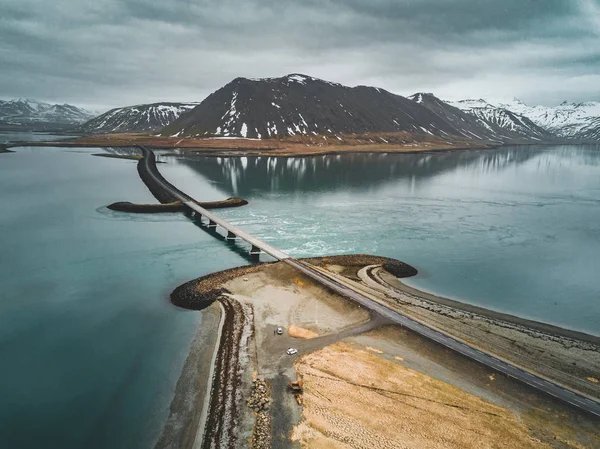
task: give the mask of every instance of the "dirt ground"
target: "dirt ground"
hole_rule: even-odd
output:
[[[85,136],[66,141],[42,142],[31,142],[31,145],[40,146],[48,145],[55,146],[65,145],[70,146],[129,146],[133,143],[144,145],[157,149],[178,149],[185,152],[192,152],[218,156],[223,155],[268,155],[279,156],[316,155],[351,152],[410,152],[472,148],[490,148],[489,143],[470,139],[455,137],[450,140],[428,135],[400,132],[396,133],[375,133],[340,135],[296,136],[267,139],[239,139],[161,137],[145,134],[112,134]]]
[[[551,447],[532,436],[527,428],[513,413],[448,384],[403,366],[399,361],[386,360],[375,352],[353,347],[346,343],[338,343],[302,357],[294,364],[304,381],[304,397],[303,420],[295,429],[293,437],[304,448],[431,448],[546,448]]]
[[[270,387],[272,403],[271,411],[273,435],[271,443],[273,448],[285,448],[294,447],[289,438],[293,427],[300,419],[301,410],[294,397],[288,390],[288,383],[297,378],[293,363],[298,356],[315,350],[349,336],[367,331],[378,325],[377,321],[371,322],[369,312],[329,292],[283,263],[263,265],[258,269],[232,278],[222,285],[229,293],[230,298],[252,307],[254,324],[254,338],[253,363],[246,366],[246,370],[254,370],[252,377],[265,380]],[[242,421],[249,422],[250,409],[245,409]],[[291,356],[285,353],[291,346],[299,352]],[[283,327],[283,335],[275,335],[276,327]]]

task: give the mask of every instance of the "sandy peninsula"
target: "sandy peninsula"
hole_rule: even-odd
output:
[[[387,321],[331,292],[280,262],[227,270],[186,283],[174,292],[171,299],[180,306],[214,312],[214,303],[221,303],[226,312],[209,388],[204,384],[205,400],[186,401],[181,397],[200,397],[179,386],[172,408],[171,422],[191,417],[207,416],[204,435],[192,434],[202,426],[167,426],[157,447],[239,447],[354,448],[391,447],[474,448],[487,447],[576,448],[600,446],[598,419],[581,412]],[[600,350],[596,337],[576,334],[507,316],[502,316],[443,301],[407,288],[385,270],[382,258],[360,255],[306,259],[317,269],[325,270],[372,296],[435,326],[511,361],[595,397],[600,397],[597,368],[600,364]],[[193,345],[183,378],[202,359]],[[288,383],[301,380],[301,392],[292,390]],[[298,351],[291,356],[286,351],[290,346]]]

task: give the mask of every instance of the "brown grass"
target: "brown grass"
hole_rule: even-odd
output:
[[[290,325],[288,328],[288,334],[292,337],[304,339],[310,339],[315,338],[319,336],[319,334],[313,331],[294,325]]]
[[[532,437],[525,425],[519,422],[514,414],[454,387],[362,349],[358,349],[344,343],[338,343],[301,358],[296,363],[298,374],[304,378],[304,399],[303,420],[294,430],[293,439],[299,441],[302,448],[461,448],[545,448],[550,447]]]
[[[185,151],[220,154],[226,153],[231,154],[290,156],[297,155],[315,155],[332,153],[361,152],[409,152],[463,148],[483,148],[488,146],[485,142],[461,139],[457,137],[450,139],[443,139],[433,136],[400,132],[396,133],[375,133],[340,135],[341,141],[332,135],[304,136],[297,136],[259,140],[251,139],[222,139],[163,137],[144,134],[110,134],[81,137],[75,140],[47,142],[35,142],[31,145],[43,146],[52,143],[56,146],[62,143],[69,146],[129,146],[135,143],[158,149],[175,148]]]

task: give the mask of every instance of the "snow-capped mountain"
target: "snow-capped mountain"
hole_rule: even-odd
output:
[[[81,125],[77,130],[81,132],[97,134],[108,133],[151,132],[161,129],[175,121],[183,114],[193,109],[198,103],[156,103],[152,104],[145,104],[113,109]]]
[[[494,122],[505,128],[530,132],[533,124],[539,128],[560,138],[583,140],[600,140],[600,102],[570,103],[566,101],[555,107],[539,106],[530,106],[517,99],[510,102],[501,102],[493,104],[483,99],[469,99],[454,102],[450,101],[446,102],[474,116],[478,117],[489,122]]]
[[[600,140],[600,102],[586,102],[578,103],[564,102],[559,105],[554,107],[539,106],[529,106],[516,98],[512,102],[499,104],[498,106],[508,109],[516,113],[526,116],[538,125],[547,129],[559,136],[568,138]]]
[[[488,129],[470,116],[455,108],[444,105],[452,111],[447,114],[417,99],[409,99],[378,88],[365,86],[349,87],[300,74],[292,74],[279,78],[252,79],[238,78],[210,95],[191,112],[181,117],[160,132],[164,136],[271,138],[304,135],[333,135],[373,133],[405,133],[448,140],[452,137],[471,140],[490,140],[493,136],[496,142],[503,142],[505,137]]]
[[[476,118],[481,125],[487,128],[492,129],[499,133],[515,137],[519,136],[535,140],[551,140],[556,136],[546,128],[535,123],[527,117],[501,105],[497,106],[493,105],[482,99],[469,99],[454,102],[450,101],[446,103],[458,108]]]
[[[82,123],[91,118],[94,114],[84,109],[68,104],[51,104],[28,99],[17,99],[6,101],[0,100],[0,123],[4,125],[10,125],[34,128],[38,125],[43,128],[49,125],[70,125]]]
[[[463,128],[463,136],[501,143],[513,143],[537,141],[552,141],[555,137],[526,118],[517,116],[509,111],[494,108],[483,100],[469,100],[469,106],[444,101],[429,93],[418,93],[408,97],[412,100],[423,105],[442,117],[450,121],[458,128]],[[480,131],[474,132],[479,127]]]

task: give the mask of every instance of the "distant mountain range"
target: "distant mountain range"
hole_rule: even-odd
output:
[[[506,103],[492,103],[482,99],[444,101],[430,93],[417,93],[407,98],[379,88],[363,86],[349,87],[301,74],[292,74],[283,77],[258,79],[237,78],[198,103],[154,103],[117,108],[93,118],[91,113],[71,105],[52,105],[31,100],[0,101],[0,126],[19,126],[42,127],[52,125],[68,126],[72,132],[91,134],[140,132],[145,133],[158,133],[164,136],[218,138],[264,138],[333,137],[343,141],[343,136],[371,135],[386,142],[387,135],[401,136],[391,142],[407,142],[411,140],[470,141],[498,144],[572,141],[587,142],[600,140],[600,102],[572,103],[565,102],[555,107],[529,106],[518,100]]]
[[[558,137],[583,140],[600,140],[600,102],[592,102],[574,103],[564,102],[555,107],[537,106],[529,106],[517,99],[507,103],[492,104],[482,98],[475,100],[465,100],[449,103],[474,116],[487,120],[497,117],[501,118],[510,115],[520,118],[524,117],[546,131]]]
[[[113,109],[103,114],[88,121],[75,130],[84,133],[100,134],[107,133],[118,133],[151,132],[157,131],[174,122],[183,114],[191,110],[199,104],[197,103],[156,103],[152,104],[145,104]]]
[[[69,127],[75,124],[80,124],[92,118],[94,114],[84,109],[68,104],[51,104],[28,99],[18,99],[6,101],[0,100],[0,128],[31,129],[52,129]]]
[[[554,135],[525,117],[514,114],[506,110],[499,110],[491,111],[487,114],[481,114],[468,109],[457,107],[453,104],[442,100],[429,93],[417,93],[408,98],[423,105],[437,114],[456,123],[470,123],[472,128],[478,127],[482,129],[478,134],[471,136],[479,139],[505,143],[527,141],[550,141],[556,139]]]

